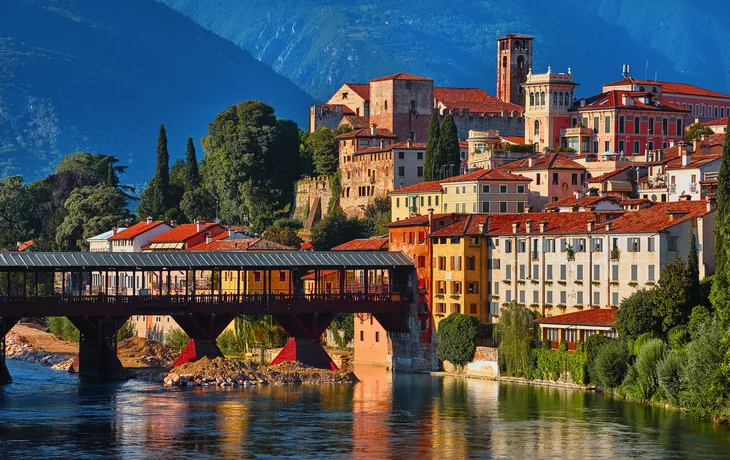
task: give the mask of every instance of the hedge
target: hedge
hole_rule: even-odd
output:
[[[566,374],[573,383],[581,385],[585,384],[585,374],[586,357],[585,353],[579,353],[555,350],[549,350],[540,348],[529,350],[530,365],[526,367],[526,373],[525,377],[529,380],[550,380],[554,381],[563,380]]]

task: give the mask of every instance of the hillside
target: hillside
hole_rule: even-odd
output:
[[[479,86],[494,94],[496,38],[506,33],[526,33],[535,36],[535,71],[544,72],[549,64],[557,71],[564,71],[570,65],[579,84],[578,95],[596,94],[602,83],[620,78],[621,64],[630,63],[636,77],[655,76],[665,80],[683,80],[730,94],[730,11],[725,0],[707,0],[700,8],[689,0],[674,0],[668,4],[656,1],[618,0],[552,1],[522,0],[506,2],[500,0],[395,2],[388,0],[354,0],[347,2],[328,0],[297,1],[293,0],[208,0],[161,0],[207,28],[239,45],[320,100],[325,99],[343,81],[362,81],[401,70],[433,77],[438,85]]]
[[[82,149],[115,155],[131,167],[124,179],[136,184],[147,179],[154,169],[154,159],[159,123],[166,124],[172,159],[183,156],[187,137],[201,138],[213,116],[229,105],[245,99],[260,99],[274,106],[279,117],[290,118],[306,127],[307,109],[313,101],[306,93],[237,46],[213,34],[177,12],[153,0],[3,0],[0,4],[0,175],[21,174],[30,180],[51,171],[62,154]]]

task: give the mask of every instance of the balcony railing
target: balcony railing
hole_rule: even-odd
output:
[[[672,193],[676,193],[676,184],[669,184],[668,188],[668,192],[674,194]]]
[[[698,184],[696,183],[691,183],[690,186],[690,192],[692,193],[696,193],[698,189]]]

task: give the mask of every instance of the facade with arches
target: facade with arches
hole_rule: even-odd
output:
[[[553,73],[549,67],[546,74],[533,74],[530,69],[523,84],[525,103],[525,143],[536,145],[538,151],[555,148],[560,146],[561,129],[569,128],[571,121],[569,110],[572,106],[574,88],[579,85],[574,82],[569,68],[568,73]]]

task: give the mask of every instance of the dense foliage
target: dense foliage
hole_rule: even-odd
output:
[[[635,338],[641,334],[648,331],[657,331],[661,329],[662,319],[654,314],[656,310],[654,297],[651,291],[641,289],[622,301],[619,310],[616,311],[615,318],[615,327],[621,337],[627,338]]]
[[[476,340],[479,334],[480,328],[479,320],[474,316],[457,313],[454,313],[443,319],[438,323],[437,340],[437,347],[436,352],[439,359],[443,361],[448,361],[456,366],[464,366],[473,360],[476,349]]]
[[[691,142],[692,140],[699,139],[703,136],[710,136],[714,133],[711,128],[700,123],[692,123],[685,131],[684,140],[687,142]]]
[[[621,340],[608,340],[600,346],[591,367],[591,380],[602,388],[615,388],[623,381],[627,368],[629,360],[629,352],[626,343]]]
[[[431,181],[438,178],[434,175],[438,158],[438,145],[440,133],[440,123],[438,111],[433,111],[429,124],[429,135],[426,148],[424,160],[424,181]]]
[[[324,217],[316,224],[311,228],[311,242],[315,250],[328,250],[333,247],[358,238],[362,238],[368,236],[368,229],[365,223],[355,217],[347,217],[340,207],[338,207]]]
[[[354,315],[350,313],[340,313],[335,316],[330,326],[333,337],[339,348],[345,348],[354,340]]]
[[[190,339],[188,335],[180,328],[173,328],[166,333],[164,337],[164,343],[178,350],[182,350],[188,343]]]
[[[529,349],[531,341],[537,337],[537,327],[533,321],[537,318],[534,310],[523,305],[513,302],[508,306],[502,308],[499,322],[495,330],[495,334],[499,345],[499,352],[500,368],[509,375],[525,375],[526,361],[526,353]]]
[[[722,324],[726,326],[730,324],[730,261],[727,257],[730,253],[730,135],[726,135],[723,147],[721,164],[717,179],[717,215],[715,228],[716,268],[710,298],[712,304]],[[730,117],[727,131],[730,132]]]

